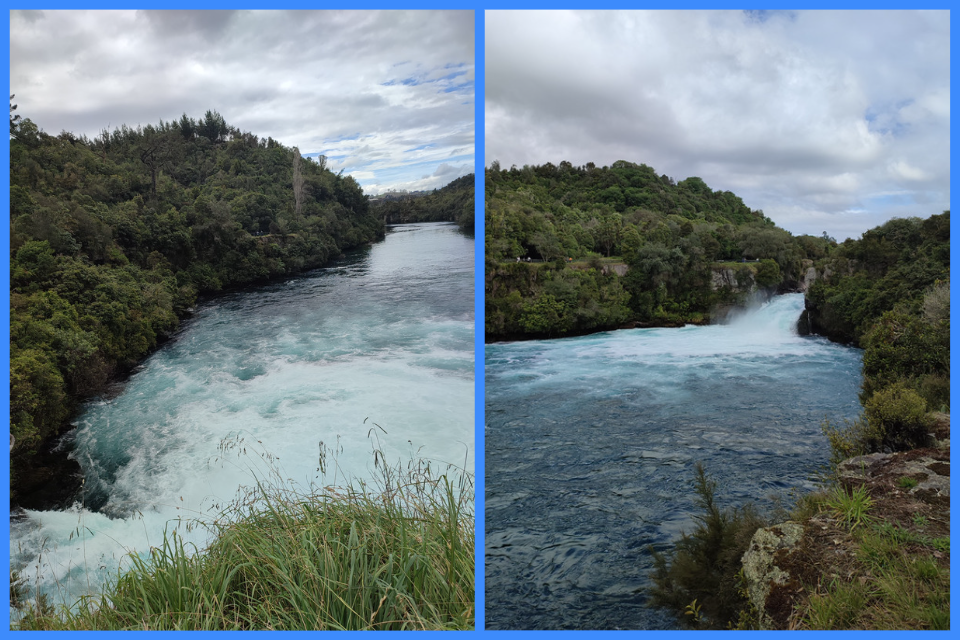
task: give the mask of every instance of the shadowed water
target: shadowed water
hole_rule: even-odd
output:
[[[663,550],[692,526],[694,462],[701,461],[719,483],[722,506],[814,485],[810,479],[828,460],[828,445],[818,426],[825,415],[835,419],[857,415],[861,360],[859,350],[839,346],[817,337],[798,337],[793,329],[804,305],[800,294],[779,297],[725,325],[671,329],[636,329],[558,340],[493,344],[486,347],[485,511],[486,527],[486,624],[488,629],[660,629],[677,627],[668,613],[648,607],[644,592],[652,566],[649,544]]]
[[[58,601],[73,602],[80,593],[96,591],[106,576],[114,575],[127,551],[143,553],[160,543],[165,526],[172,529],[181,519],[212,513],[233,499],[239,487],[276,472],[300,486],[339,484],[373,475],[373,446],[380,448],[391,463],[422,456],[441,468],[448,462],[473,471],[474,418],[473,295],[474,242],[448,223],[393,226],[384,241],[352,254],[332,266],[283,282],[232,293],[202,305],[177,337],[148,359],[116,398],[88,404],[77,421],[72,451],[85,470],[84,492],[71,510],[25,513],[11,524],[11,564]],[[320,447],[336,449],[337,461],[328,458],[328,474],[320,473]],[[197,529],[183,532],[187,539],[203,546],[206,533]]]

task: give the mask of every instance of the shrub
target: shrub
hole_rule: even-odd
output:
[[[827,420],[820,427],[828,439],[831,449],[831,463],[836,464],[850,458],[870,453],[903,451],[926,446],[929,437],[928,433],[932,426],[923,397],[903,383],[895,383],[873,394],[866,402],[864,414],[855,420],[845,420],[842,425],[836,425]]]
[[[873,507],[874,503],[865,486],[862,485],[848,492],[842,485],[837,485],[833,490],[826,502],[826,506],[833,512],[835,516],[846,524],[851,530],[872,520],[867,512]]]
[[[844,420],[843,425],[835,425],[826,419],[821,425],[821,429],[828,439],[831,450],[831,463],[836,465],[845,460],[879,450],[879,439],[865,419],[861,417],[854,420]]]
[[[757,265],[756,274],[756,282],[759,287],[771,287],[779,284],[781,280],[781,274],[779,266],[774,260],[768,259],[764,259]]]
[[[924,387],[923,377],[931,375],[949,378],[949,323],[931,324],[914,315],[899,311],[886,312],[864,336],[863,371],[864,377],[861,401],[865,403],[878,390],[901,381],[909,382],[911,387],[919,390]],[[942,389],[935,385],[922,392],[927,400],[938,406],[942,403]],[[946,405],[950,396],[946,393]]]
[[[683,534],[672,553],[665,555],[652,550],[655,566],[652,577],[654,585],[650,591],[652,605],[672,609],[683,623],[700,627],[723,629],[729,626],[741,626],[744,618],[741,613],[749,613],[749,603],[740,586],[741,559],[757,529],[767,524],[750,505],[740,508],[721,510],[715,502],[716,482],[709,479],[701,463],[696,464],[695,490],[701,513],[695,516],[696,526],[691,535]]]
[[[927,402],[915,391],[909,388],[903,383],[896,383],[876,392],[864,405],[866,418],[871,430],[879,441],[879,451],[902,451],[924,446],[928,439],[928,432],[931,426],[927,413]]]

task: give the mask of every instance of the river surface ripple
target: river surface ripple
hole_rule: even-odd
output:
[[[115,576],[126,552],[144,553],[161,542],[163,532],[184,520],[215,513],[237,495],[238,488],[274,474],[303,487],[345,483],[373,475],[373,446],[380,448],[391,463],[425,457],[438,469],[449,462],[473,472],[474,412],[474,241],[451,224],[433,223],[392,226],[384,241],[348,255],[331,266],[286,281],[227,294],[201,305],[177,336],[149,358],[115,397],[87,404],[72,435],[73,453],[85,469],[84,493],[70,510],[20,513],[11,524],[11,560],[32,585],[37,584],[57,602],[74,602],[80,594],[97,592],[105,577]],[[318,470],[321,446],[338,452],[325,475]],[[179,527],[189,542],[205,545],[205,531]]]
[[[723,326],[624,330],[568,339],[491,344],[486,346],[485,509],[485,616],[487,629],[669,629],[677,625],[668,613],[648,607],[644,591],[653,565],[649,546],[665,551],[683,532],[692,530],[694,462],[701,461],[718,484],[721,507],[777,494],[789,499],[790,488],[810,489],[828,459],[828,444],[819,427],[823,418],[853,418],[858,412],[861,352],[817,337],[798,337],[793,329],[803,307],[802,294],[783,295]]]

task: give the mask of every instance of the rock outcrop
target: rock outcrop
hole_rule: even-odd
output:
[[[726,288],[735,293],[749,293],[755,291],[757,287],[754,272],[750,267],[745,265],[741,268],[722,267],[716,266],[711,270],[711,288],[715,291]]]
[[[858,541],[850,526],[830,509],[822,508],[820,512],[800,523],[788,522],[758,530],[742,560],[744,577],[750,601],[756,611],[759,626],[764,629],[789,629],[800,625],[806,600],[834,582],[874,580],[857,560]],[[929,538],[949,537],[950,494],[949,414],[934,414],[934,431],[932,436],[936,446],[896,453],[878,453],[855,457],[838,464],[837,482],[848,489],[865,488],[872,502],[868,514],[871,522],[888,524],[901,530]],[[934,562],[949,563],[949,551],[945,555],[935,551],[933,557]]]
[[[773,526],[760,529],[754,534],[749,547],[742,558],[743,574],[746,581],[749,600],[757,612],[759,627],[766,629],[778,627],[782,615],[775,603],[780,600],[779,592],[785,588],[790,588],[790,583],[795,581],[788,571],[781,567],[782,559],[791,554],[801,539],[804,530],[802,525],[791,522],[787,522]],[[771,613],[778,614],[776,620],[771,617]]]

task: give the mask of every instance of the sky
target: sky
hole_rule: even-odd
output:
[[[230,126],[298,148],[304,156],[327,155],[329,168],[354,176],[369,195],[384,191],[433,189],[474,171],[474,16],[473,11],[257,11],[12,11],[10,18],[10,83],[18,113],[52,135],[65,131],[94,137],[104,128],[145,125],[177,119],[184,113],[196,119],[209,110],[217,110]]]
[[[643,163],[678,180],[698,175],[714,190],[729,190],[792,233],[854,238],[893,217],[927,217],[949,209],[950,53],[949,12],[880,11],[716,12],[707,11],[547,12],[494,11],[486,13],[485,164],[498,160],[502,168],[563,162],[607,166],[618,160]]]

